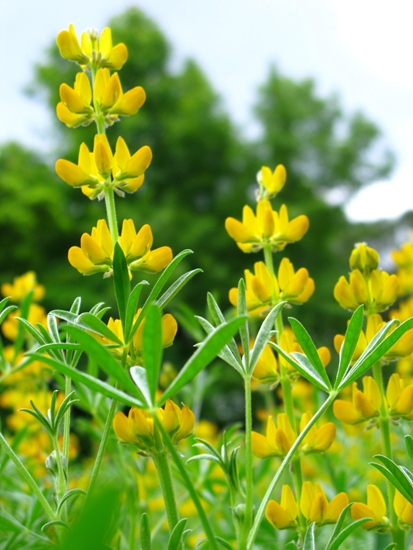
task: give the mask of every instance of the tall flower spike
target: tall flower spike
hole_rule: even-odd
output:
[[[127,48],[123,43],[113,46],[111,30],[107,26],[102,32],[99,40],[97,31],[91,30],[82,32],[80,44],[76,33],[73,24],[70,24],[68,30],[64,30],[59,33],[56,40],[61,56],[64,58],[77,63],[83,68],[93,65],[96,67],[105,67],[114,70],[120,70],[126,61],[128,56]]]
[[[288,243],[297,242],[302,238],[309,228],[309,221],[306,215],[301,215],[289,221],[288,211],[286,206],[282,205],[279,213],[273,210],[271,204],[268,200],[260,200],[257,205],[256,216],[248,205],[244,206],[243,211],[243,220],[242,222],[230,217],[226,219],[225,226],[228,233],[236,242],[239,248],[246,253],[260,251],[265,244],[270,244],[272,251],[276,251],[283,250]]]

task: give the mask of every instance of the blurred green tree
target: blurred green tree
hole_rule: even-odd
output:
[[[310,230],[303,240],[285,251],[297,267],[307,266],[316,283],[316,297],[297,313],[309,329],[330,342],[339,320],[343,330],[346,316],[334,302],[332,291],[337,278],[348,270],[348,258],[354,242],[366,239],[367,225],[351,225],[343,213],[343,203],[362,186],[391,173],[392,155],[381,148],[380,130],[360,113],[349,116],[343,112],[336,97],[320,98],[313,80],[293,81],[271,68],[267,80],[260,89],[255,112],[262,133],[255,141],[245,138],[223,110],[220,99],[195,61],[187,59],[179,69],[172,69],[170,44],[154,22],[135,7],[110,21],[114,42],[125,42],[131,55],[120,74],[124,91],[141,84],[147,92],[147,100],[137,116],[128,118],[109,129],[108,136],[112,146],[121,133],[133,152],[145,143],[153,148],[154,158],[143,186],[134,196],[118,200],[119,218],[133,218],[137,226],[150,222],[153,228],[156,246],[171,245],[175,253],[187,247],[195,251],[183,268],[200,267],[206,272],[186,287],[184,295],[196,312],[203,312],[207,289],[215,292],[223,308],[229,306],[227,291],[260,256],[242,254],[225,232],[224,221],[227,216],[240,218],[243,204],[254,204],[253,187],[256,173],[262,165],[285,164],[288,174],[287,185],[276,200],[277,208],[283,202],[288,204],[291,216],[306,213],[310,219]],[[9,213],[1,217],[3,242],[14,243],[2,248],[2,265],[7,267],[8,279],[12,270],[18,273],[30,268],[36,269],[54,306],[66,307],[77,294],[86,294],[86,306],[101,300],[111,303],[104,292],[108,285],[96,276],[82,279],[65,261],[69,246],[78,245],[81,233],[90,230],[98,218],[104,217],[104,205],[59,182],[51,167],[17,145],[6,145],[0,152],[0,192],[9,198],[0,207]],[[45,63],[37,66],[30,93],[48,102],[53,112],[59,99],[58,90],[62,81],[72,85],[78,67],[61,58],[54,44],[48,51]],[[80,143],[84,141],[91,147],[95,129],[91,127],[69,130],[56,119],[54,156],[76,160]]]

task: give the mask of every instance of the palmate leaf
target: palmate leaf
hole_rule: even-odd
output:
[[[291,355],[287,353],[277,344],[273,342],[269,342],[269,346],[270,345],[275,348],[278,353],[295,369],[305,378],[317,387],[326,392],[330,392],[330,388],[326,386],[324,380],[320,377],[318,373],[314,368],[306,356],[300,353],[295,353]]]
[[[328,389],[331,389],[331,384],[317,351],[316,347],[307,331],[301,323],[294,318],[289,318],[290,323],[295,336],[296,336],[297,340],[309,362],[320,378]]]
[[[123,329],[125,327],[126,309],[127,304],[130,292],[130,282],[128,269],[125,256],[121,247],[117,241],[114,246],[113,269],[113,276],[116,300],[118,305],[119,316],[121,320]]]
[[[338,387],[348,369],[356,347],[362,329],[364,316],[364,306],[360,305],[355,311],[352,316],[348,325],[343,344],[340,351],[338,371],[334,385],[335,390]]]
[[[413,317],[401,323],[393,332],[389,332],[393,326],[398,324],[397,320],[390,321],[379,331],[371,341],[363,353],[355,364],[346,375],[337,389],[341,390],[359,377],[377,361],[381,359],[385,354],[413,325]]]
[[[185,364],[177,376],[163,394],[157,404],[158,407],[165,403],[167,399],[171,398],[200,372],[204,368],[214,359],[238,330],[242,323],[245,322],[245,317],[236,317],[225,323],[219,326],[211,332]]]

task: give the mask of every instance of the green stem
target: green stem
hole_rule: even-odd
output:
[[[380,416],[380,420],[379,421],[383,454],[392,460],[392,453],[389,418],[388,412],[386,404],[381,365],[380,360],[373,365],[373,376],[379,389],[381,397]],[[403,550],[405,547],[405,532],[398,527],[398,518],[394,506],[395,489],[392,483],[386,478],[387,490],[387,494],[390,511],[391,521],[391,529],[393,542],[397,543],[397,550]]]
[[[245,374],[244,377],[245,399],[245,434],[246,456],[246,489],[245,512],[242,524],[241,534],[238,545],[239,550],[243,550],[253,521],[253,465],[252,442],[251,434],[252,430],[251,382],[251,374]]]
[[[53,510],[43,494],[40,489],[36,482],[22,462],[20,460],[16,454],[2,434],[0,432],[0,445],[12,461],[16,467],[21,476],[30,487],[37,497],[41,505],[51,521],[57,520],[58,517]]]
[[[70,434],[70,417],[71,407],[69,407],[66,412],[64,417],[63,432],[63,454],[66,460],[66,466],[65,470],[68,475],[69,456]],[[65,396],[69,395],[71,391],[71,380],[69,377],[65,377]]]
[[[257,535],[259,527],[264,515],[266,507],[273,491],[292,459],[296,451],[312,427],[316,422],[328,409],[336,397],[337,393],[333,391],[320,408],[314,415],[304,429],[299,435],[291,448],[285,457],[270,484],[265,494],[258,510],[248,538],[245,550],[252,550],[254,541]]]
[[[106,447],[112,425],[112,423],[116,408],[116,401],[112,400],[107,417],[105,423],[101,441],[99,447],[95,462],[93,468],[88,487],[86,500],[88,501],[91,497],[93,493],[96,483],[102,461]]]
[[[104,188],[105,202],[110,233],[114,244],[117,242],[119,236],[118,232],[116,210],[114,196],[114,189],[111,185]]]
[[[173,485],[170,466],[166,450],[165,449],[152,456],[156,467],[163,496],[165,504],[165,508],[169,526],[169,531],[171,532],[179,521],[179,517],[176,503],[174,486]]]
[[[60,452],[57,436],[53,436],[52,440],[57,467],[57,476],[55,476],[55,485],[56,489],[57,501],[59,503],[66,492],[67,486],[66,467],[63,465],[62,456]],[[67,513],[66,502],[62,508],[62,517],[63,521],[67,521]]]
[[[187,470],[175,448],[175,447],[170,438],[157,418],[155,416],[155,421],[162,436],[164,444],[168,449],[175,464],[187,489],[194,504],[197,509],[198,515],[203,527],[211,548],[213,550],[219,550],[218,544],[216,541],[215,536],[210,523],[200,501],[196,490],[187,472]]]

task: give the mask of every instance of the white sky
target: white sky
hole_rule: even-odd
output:
[[[285,75],[295,78],[315,77],[320,94],[327,95],[337,92],[347,112],[360,109],[383,129],[386,143],[397,153],[398,164],[392,179],[364,190],[347,207],[347,214],[353,220],[368,220],[397,217],[406,210],[413,209],[413,35],[412,28],[413,0],[263,0],[141,0],[137,2],[120,0],[0,0],[0,71],[2,83],[0,87],[0,142],[13,139],[23,142],[31,147],[45,150],[48,144],[50,114],[38,104],[24,97],[22,90],[31,79],[33,63],[40,60],[42,52],[62,29],[73,23],[78,33],[91,26],[102,30],[110,17],[120,13],[132,5],[138,6],[156,21],[173,45],[176,64],[189,55],[197,60],[222,98],[226,108],[245,133],[254,133],[250,108],[256,98],[256,88],[267,78],[269,63],[274,62]],[[269,159],[269,164],[281,163],[283,159]]]

